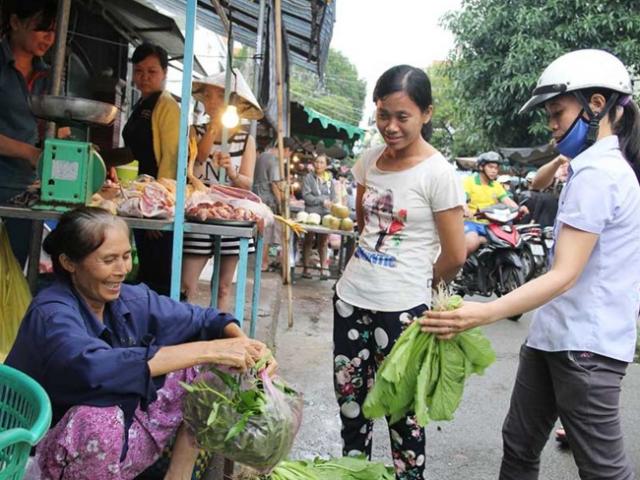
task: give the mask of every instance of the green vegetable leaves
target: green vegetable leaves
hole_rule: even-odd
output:
[[[267,471],[288,454],[301,421],[302,397],[296,391],[277,381],[272,381],[265,373],[258,376],[257,369],[245,374],[234,374],[223,371],[213,366],[207,366],[201,373],[199,378],[191,384],[181,384],[187,392],[183,410],[185,420],[193,432],[200,447],[207,451],[224,453],[226,457],[262,471]]]
[[[281,461],[269,476],[259,477],[265,480],[395,480],[394,468],[386,467],[380,463],[371,462],[362,457],[342,457],[333,459],[325,460],[318,458],[312,461]]]
[[[408,414],[415,412],[418,424],[424,426],[431,420],[451,420],[461,400],[465,381],[471,374],[482,374],[486,368],[495,361],[495,354],[489,341],[478,328],[458,334],[451,340],[439,340],[434,335],[422,333],[418,322],[413,322],[400,336],[379,369],[374,386],[367,396],[363,408],[364,415],[369,418],[389,417],[389,423],[393,424]],[[434,310],[452,310],[462,306],[462,297],[450,294],[444,286],[435,291],[433,300]]]

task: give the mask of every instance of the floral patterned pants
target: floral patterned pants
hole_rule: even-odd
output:
[[[335,296],[334,301],[334,327],[333,331],[334,351],[334,387],[340,410],[340,416],[342,423],[343,454],[351,456],[365,455],[370,459],[373,422],[363,416],[361,409],[368,391],[373,385],[376,371],[402,332],[411,322],[413,317],[422,313],[427,307],[423,304],[405,311],[395,312],[378,312],[362,309],[349,304]],[[408,416],[389,427],[393,459],[397,478],[401,480],[410,480],[423,479],[425,456],[425,440],[424,429],[418,426],[413,416]]]
[[[45,436],[36,449],[36,455],[41,473],[41,480],[128,480],[134,478],[157,460],[160,456],[163,449],[175,434],[182,421],[182,400],[186,392],[180,385],[180,381],[190,383],[198,376],[195,367],[167,374],[163,388],[157,391],[157,399],[150,404],[147,411],[136,410],[133,423],[129,430],[127,457],[121,463],[120,458],[124,441],[124,414],[118,406],[108,407],[77,406],[70,409],[65,415]]]

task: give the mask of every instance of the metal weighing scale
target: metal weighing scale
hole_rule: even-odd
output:
[[[89,203],[93,194],[103,186],[106,178],[106,167],[102,158],[98,153],[95,146],[89,141],[89,127],[94,126],[107,126],[114,122],[118,110],[116,106],[106,103],[87,99],[47,95],[30,96],[30,108],[36,117],[55,122],[59,126],[72,126],[85,128],[85,141],[50,138],[45,139],[38,170],[41,183],[41,196],[39,202],[32,209],[66,211],[80,205],[85,205]]]

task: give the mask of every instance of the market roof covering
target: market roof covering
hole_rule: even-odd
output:
[[[343,140],[351,144],[364,137],[365,131],[357,126],[344,122],[336,120],[313,109],[296,102],[292,102],[291,117],[291,131],[292,135],[296,134],[313,136],[320,138],[330,138]]]
[[[290,61],[294,64],[315,71],[322,76],[327,58],[335,20],[336,0],[282,0],[282,13],[283,23],[286,30]],[[218,0],[228,15],[230,2],[232,9],[232,27],[234,39],[250,47],[255,47],[257,36],[259,9],[259,2],[255,0]],[[210,0],[198,0],[197,24],[221,35],[226,35],[224,24],[214,9]],[[167,11],[174,12],[177,19],[182,22],[186,8],[186,0],[135,0],[140,3],[155,5]]]
[[[538,168],[547,163],[559,154],[557,151],[551,144],[547,144],[530,148],[499,148],[499,151],[503,157],[508,159],[512,163]]]
[[[99,13],[106,19],[126,38],[135,45],[139,44],[145,41],[159,45],[166,49],[171,61],[176,60],[181,62],[184,55],[184,37],[174,19],[160,13],[152,6],[144,2],[136,2],[129,0],[80,0],[80,3],[94,11],[96,2],[101,6]],[[207,74],[196,57],[194,64],[194,70],[203,75]]]

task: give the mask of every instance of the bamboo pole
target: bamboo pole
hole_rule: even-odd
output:
[[[284,126],[283,64],[282,43],[282,15],[281,0],[275,0],[274,4],[275,26],[276,54],[276,77],[278,118],[277,125],[277,137],[279,161],[280,173],[281,178],[285,179],[285,184],[283,204],[284,217],[289,218],[290,213],[289,209],[290,187],[290,168],[285,169],[284,148],[283,142]],[[290,329],[293,325],[293,308],[291,278],[290,272],[291,272],[289,252],[289,243],[291,233],[288,228],[284,228],[284,234],[282,268],[283,283],[287,285],[288,309],[288,325]]]
[[[265,11],[266,9],[266,0],[260,0],[259,5],[259,11],[257,32],[255,56],[254,57],[254,68],[253,91],[257,99],[260,99],[261,76],[262,68],[262,56],[264,36]],[[254,137],[257,141],[257,120],[251,120],[250,135]]]
[[[56,42],[53,50],[52,81],[49,94],[53,95],[60,95],[62,92],[62,79],[65,66],[68,27],[71,4],[71,0],[63,0],[58,4],[56,20]],[[27,280],[32,294],[35,295],[37,288],[37,283],[39,271],[41,246],[44,228],[44,221],[40,220],[33,220],[31,229],[30,238],[27,272]],[[53,122],[48,122],[45,134],[45,138],[55,138],[57,125]]]

